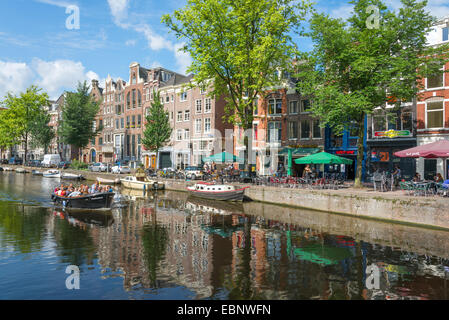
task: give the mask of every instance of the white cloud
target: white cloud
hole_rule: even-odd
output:
[[[148,47],[153,50],[157,51],[162,49],[166,49],[170,50],[174,47],[170,41],[159,35],[154,32],[149,25],[145,24],[134,26],[132,28],[136,31],[143,34],[146,38],[148,42]]]
[[[127,40],[125,43],[126,46],[135,46],[137,42],[136,40],[132,39],[131,40]]]
[[[69,60],[64,60],[46,61],[36,58],[29,64],[20,62],[10,62],[0,61],[0,97],[3,98],[7,92],[11,91],[14,95],[26,90],[26,88],[33,84],[41,88],[48,93],[50,99],[56,99],[65,90],[75,90],[79,81],[88,81],[89,85],[92,79],[100,79],[99,75],[91,70],[87,71],[81,62]]]
[[[125,27],[128,25],[122,23],[122,21],[126,19],[128,16],[128,14],[129,0],[108,0],[109,8],[110,6],[111,13],[114,19],[114,24],[115,22],[118,26]]]
[[[70,60],[65,60],[45,61],[38,59],[33,59],[32,66],[39,78],[37,80],[37,85],[46,90],[50,97],[55,97],[61,93],[61,88],[68,88],[73,90],[77,87],[78,81],[83,81],[85,80],[90,82],[93,78],[98,80],[99,76],[95,72],[91,71],[86,72],[85,68],[81,62],[77,62]]]
[[[185,44],[184,43],[180,43],[175,45],[173,49],[174,51],[176,61],[181,73],[185,74],[187,69],[190,65],[192,63],[192,59],[190,55],[187,53],[180,50]]]
[[[38,2],[42,3],[56,6],[66,8],[73,5],[73,3],[69,3],[64,1],[48,0],[35,0]]]
[[[0,61],[0,100],[2,100],[6,93],[10,91],[16,94],[19,92],[24,91],[32,82],[33,76],[33,72],[29,66],[25,63],[13,62],[8,62]]]

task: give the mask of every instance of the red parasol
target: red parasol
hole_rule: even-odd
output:
[[[408,149],[394,153],[395,157],[406,158],[425,158],[429,159],[442,158],[449,158],[449,140],[441,140],[436,142]]]

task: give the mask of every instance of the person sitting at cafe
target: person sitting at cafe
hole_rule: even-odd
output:
[[[422,182],[421,177],[419,173],[415,173],[415,176],[413,178],[413,182],[421,182],[421,180]]]
[[[312,172],[312,171],[309,164],[307,164],[303,172],[302,178],[309,178]]]
[[[438,174],[434,177],[434,181],[437,183],[442,183],[444,182],[444,178],[442,177],[441,173],[436,173]]]

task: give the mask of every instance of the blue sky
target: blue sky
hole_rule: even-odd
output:
[[[113,78],[120,77],[128,82],[128,67],[131,62],[136,61],[145,67],[161,66],[183,73],[191,61],[189,56],[177,50],[181,44],[160,21],[161,16],[184,6],[187,0],[97,0],[93,1],[83,0],[0,0],[0,94],[2,98],[7,91],[19,92],[32,84],[38,85],[48,92],[51,98],[57,98],[63,90],[73,90],[78,80],[88,80],[95,78],[103,82],[109,73]],[[346,17],[350,14],[351,6],[347,0],[315,0],[318,11],[324,11],[335,17]],[[66,28],[66,21],[70,14],[65,13],[68,5],[76,5],[80,11],[80,30],[70,30]],[[445,0],[429,0],[429,9],[436,16],[449,15],[449,2]],[[298,39],[299,47],[307,50],[312,45],[308,39]],[[394,8],[398,7],[399,0],[386,1]]]

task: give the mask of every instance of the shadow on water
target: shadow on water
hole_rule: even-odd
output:
[[[47,196],[56,183],[37,178],[4,176],[0,176],[0,193],[3,200],[13,197],[16,201],[0,201],[0,264],[6,276],[0,279],[0,287],[4,288],[5,298],[84,299],[367,299],[447,299],[449,274],[449,232],[425,229],[251,202],[237,203],[216,202],[189,197],[186,193],[169,192],[146,193],[122,190],[122,203],[108,214],[88,212],[63,212],[47,208]],[[63,289],[65,267],[72,264],[79,266],[82,271],[82,290],[76,294]],[[375,266],[380,272],[379,286],[375,288],[367,286],[367,266]],[[28,206],[16,203],[22,198],[45,207]],[[32,281],[28,275],[31,271],[37,277]],[[26,190],[20,187],[18,183],[25,183]]]

